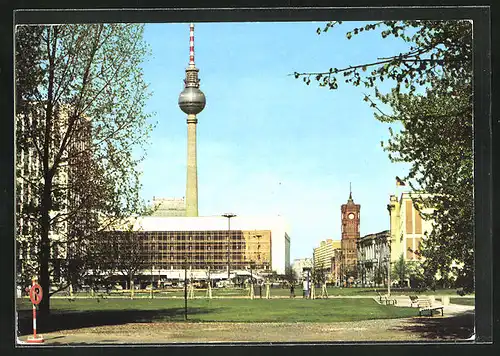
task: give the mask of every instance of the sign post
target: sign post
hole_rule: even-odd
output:
[[[31,301],[33,305],[33,336],[28,337],[27,342],[30,343],[44,343],[43,335],[36,335],[36,307],[41,301],[43,296],[43,292],[41,286],[36,283],[36,278],[33,278],[32,282],[32,286],[29,291],[29,296]]]

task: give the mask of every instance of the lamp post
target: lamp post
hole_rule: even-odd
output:
[[[395,207],[393,200],[393,196],[391,194],[391,204],[387,204],[387,209],[389,214],[390,220],[390,225],[389,235],[385,237],[387,241],[388,259],[388,270],[389,268],[388,277],[388,282],[389,280],[388,287],[388,294],[390,297],[390,269],[391,251],[391,247],[393,228],[393,210]]]
[[[257,257],[258,263],[260,266],[261,269],[262,267],[261,254],[260,249],[261,245],[260,244],[260,237],[261,239],[262,235],[258,234],[254,236],[258,239],[257,248]]]
[[[185,257],[184,260],[184,300],[184,312],[185,320],[187,320],[187,257]]]
[[[378,285],[377,281],[379,280],[380,272],[378,262],[378,260],[374,257],[370,260],[372,264],[372,269],[373,285],[374,287],[378,287]]]
[[[253,278],[253,274],[254,262],[250,262],[250,266],[249,264],[250,270],[250,278],[251,276],[250,281],[250,295],[251,299],[254,299],[254,291]]]
[[[227,251],[227,263],[228,281],[230,278],[230,236],[231,226],[230,224],[231,218],[237,216],[234,214],[230,213],[227,213],[222,215],[222,216],[228,218],[228,224]]]
[[[155,240],[153,235],[151,247],[150,253],[151,251],[151,284],[150,297],[152,300],[153,296],[154,276],[153,272],[154,268],[154,251],[153,253],[154,248]]]
[[[391,288],[391,240],[390,235],[388,235],[386,240],[387,244],[387,249],[388,253],[387,257],[387,261],[388,277],[387,276],[388,284],[388,295],[390,298]]]
[[[152,265],[151,272],[151,285],[150,294],[150,298],[153,298],[153,294],[154,280],[154,276],[153,272],[154,268],[154,265]]]

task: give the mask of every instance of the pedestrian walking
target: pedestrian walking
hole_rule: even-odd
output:
[[[308,282],[309,281],[305,280],[303,282],[303,298],[307,298],[308,296]]]
[[[292,283],[291,282],[290,291],[290,296],[291,298],[295,298],[294,288],[294,284]]]
[[[271,282],[268,280],[270,279],[268,279],[265,284],[266,284],[266,299],[270,299],[270,290]]]

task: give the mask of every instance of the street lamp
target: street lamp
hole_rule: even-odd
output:
[[[187,256],[184,256],[184,317],[186,321],[187,319]]]
[[[261,239],[262,235],[258,234],[254,236],[258,239],[257,250],[257,256],[258,264],[262,269],[262,264],[263,264],[261,260],[261,256],[260,247],[261,247],[260,242],[260,237]]]
[[[228,281],[230,278],[230,230],[231,232],[230,222],[231,218],[237,216],[234,214],[230,213],[227,213],[222,215],[222,216],[228,218],[228,228],[227,247],[227,265],[228,277]]]
[[[387,258],[388,280],[388,295],[390,298],[391,288],[391,239],[390,235],[386,237],[387,247],[388,254]]]
[[[388,296],[390,296],[390,270],[391,250],[391,246],[393,226],[392,227],[393,221],[392,217],[393,211],[392,211],[395,207],[396,206],[392,205],[392,197],[394,196],[391,196],[391,204],[387,204],[387,209],[389,214],[391,226],[390,227],[389,234],[390,235],[386,236],[388,255]]]
[[[254,292],[253,275],[253,269],[255,268],[255,264],[254,262],[250,262],[249,266],[250,270],[250,296],[252,300],[254,297]]]
[[[380,276],[380,271],[378,262],[380,262],[374,257],[370,259],[371,265],[372,277],[373,285],[374,287],[378,287],[378,285],[377,281],[379,280]]]
[[[154,276],[153,272],[154,268],[154,265],[152,265],[151,272],[151,285],[150,296],[151,300],[153,298],[153,294],[154,280]]]
[[[153,234],[152,239],[152,244],[150,245],[151,267],[151,285],[150,296],[151,300],[153,297],[153,293],[154,277],[154,271],[153,273],[154,267],[154,262],[155,258],[153,250],[154,252],[155,239]]]

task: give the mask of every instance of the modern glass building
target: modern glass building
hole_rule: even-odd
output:
[[[334,255],[334,251],[341,248],[341,240],[336,240],[328,239],[325,241],[321,241],[318,247],[314,248],[313,253],[314,265],[315,269],[321,269],[327,273],[327,277],[330,281],[331,277],[332,266],[332,262]]]
[[[131,242],[139,247],[131,253],[136,255],[139,266],[138,274],[150,274],[153,269],[156,276],[174,278],[186,267],[192,271],[209,269],[214,273],[223,272],[227,275],[228,268],[231,274],[236,271],[249,270],[268,272],[275,271],[279,274],[284,274],[290,265],[290,239],[284,219],[280,217],[231,217],[230,227],[227,218],[216,216],[214,217],[142,217],[137,219],[129,229],[105,232],[102,243],[111,248],[114,240],[123,245],[117,250],[132,252],[125,246],[127,234],[135,236]],[[125,256],[131,261],[134,256]]]

